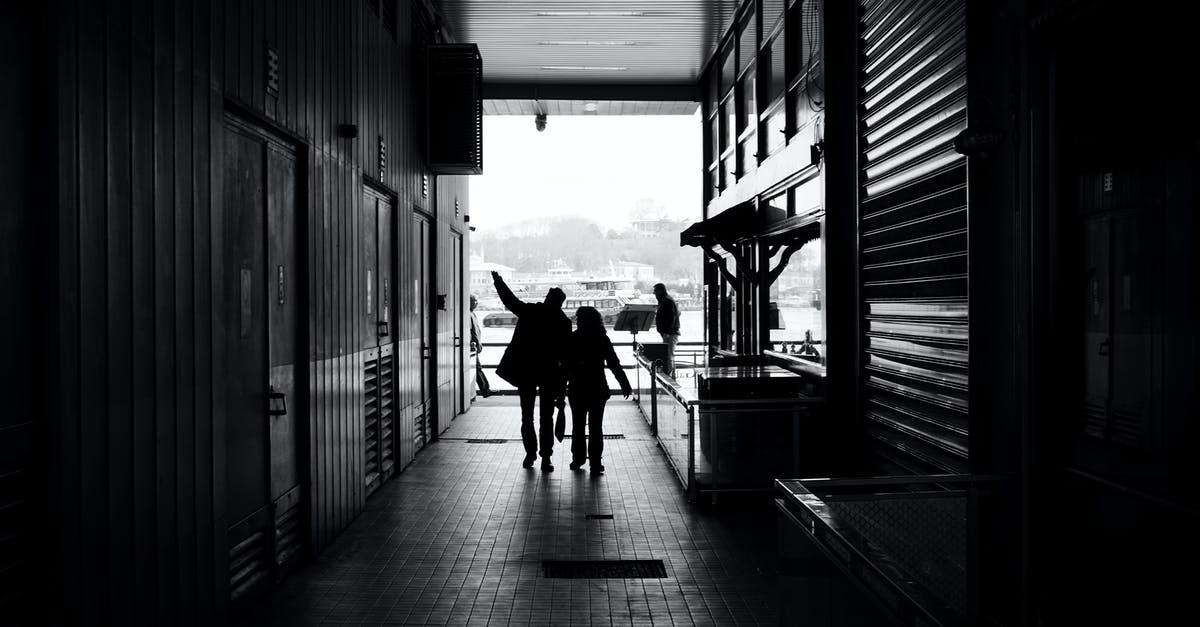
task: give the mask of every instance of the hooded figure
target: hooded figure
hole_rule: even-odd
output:
[[[492,272],[496,290],[505,307],[517,317],[517,323],[511,340],[496,370],[496,374],[519,390],[522,415],[521,433],[526,452],[523,466],[530,468],[539,453],[542,458],[541,467],[544,472],[553,470],[551,459],[554,439],[553,428],[554,408],[565,404],[565,375],[563,363],[564,353],[571,331],[571,323],[561,308],[566,296],[560,288],[551,288],[542,303],[527,303],[518,299],[497,272]],[[540,399],[538,437],[534,437],[533,415],[534,403]]]

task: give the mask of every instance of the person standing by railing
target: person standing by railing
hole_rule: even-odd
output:
[[[470,349],[475,362],[475,382],[478,393],[485,398],[492,394],[489,382],[482,367],[482,330],[478,316],[475,312],[478,302],[476,295],[471,293],[470,298]]]
[[[653,292],[658,302],[658,308],[656,314],[656,329],[660,334],[666,346],[667,356],[663,370],[666,374],[674,376],[675,364],[675,348],[678,342],[680,334],[680,312],[674,299],[668,295],[665,285],[657,282],[653,287]]]
[[[554,409],[564,403],[565,385],[564,356],[571,332],[571,322],[560,308],[565,300],[565,293],[558,287],[550,288],[542,303],[526,303],[517,298],[498,272],[492,271],[496,292],[507,309],[517,317],[516,325],[510,342],[496,370],[497,375],[518,389],[522,417],[521,432],[526,454],[522,465],[530,469],[538,454],[542,456],[541,471],[548,472],[554,469],[551,461],[554,439]],[[534,431],[533,416],[534,404],[540,400],[537,438]]]
[[[603,418],[605,406],[611,395],[604,370],[606,365],[618,382],[622,393],[627,399],[633,390],[605,330],[602,314],[594,307],[584,306],[576,310],[577,329],[572,333],[566,360],[568,379],[568,395],[572,416],[572,461],[569,466],[573,470],[581,469],[585,461],[589,461],[592,475],[604,473],[602,461],[603,445]],[[588,431],[586,443],[584,436],[585,424]]]

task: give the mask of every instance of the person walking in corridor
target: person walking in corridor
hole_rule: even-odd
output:
[[[571,334],[571,323],[561,308],[566,296],[560,288],[550,288],[542,303],[526,303],[517,298],[498,272],[492,271],[496,291],[505,307],[517,317],[517,322],[510,342],[496,370],[497,375],[518,389],[522,417],[521,432],[526,454],[523,467],[530,468],[540,453],[542,471],[548,472],[554,469],[551,461],[554,439],[554,408],[562,405],[565,393],[564,353]],[[540,400],[537,438],[533,422],[534,404]]]
[[[680,317],[679,310],[674,299],[668,295],[665,285],[657,282],[653,287],[653,292],[658,302],[658,308],[656,314],[656,329],[660,334],[667,348],[667,357],[663,369],[666,374],[673,376],[675,363],[675,347],[678,342],[680,333]]]
[[[606,365],[616,379],[624,396],[628,398],[632,391],[628,378],[621,365],[606,331],[601,314],[592,306],[579,307],[576,313],[577,329],[572,333],[566,360],[568,380],[568,396],[572,417],[572,461],[569,467],[573,470],[581,469],[585,461],[589,461],[591,474],[601,474],[605,470],[602,463],[603,443],[603,417],[606,404],[611,395],[605,372]],[[584,436],[585,424],[588,432],[586,442]]]

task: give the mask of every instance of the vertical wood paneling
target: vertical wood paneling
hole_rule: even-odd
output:
[[[58,398],[56,531],[62,538],[56,589],[79,597],[61,616],[121,623],[221,622],[228,596],[227,516],[225,510],[225,391],[218,383],[228,303],[215,289],[236,266],[223,260],[221,201],[223,120],[229,103],[262,124],[264,117],[305,147],[303,258],[307,265],[307,380],[306,455],[312,548],[319,552],[363,509],[363,359],[356,339],[373,329],[362,316],[362,185],[368,176],[396,193],[393,248],[397,258],[396,313],[397,461],[401,468],[413,458],[410,409],[419,401],[420,337],[412,306],[411,215],[414,204],[433,209],[434,188],[426,199],[420,193],[423,154],[415,147],[425,128],[412,110],[425,96],[411,88],[411,31],[401,28],[396,42],[359,0],[199,0],[78,2],[65,2],[58,25],[58,274]],[[447,222],[435,220],[438,293],[450,293],[456,279],[447,276]],[[266,44],[279,51],[281,82],[278,99],[266,97]],[[379,177],[376,148],[379,136],[388,144],[388,169]],[[359,125],[358,139],[341,138],[335,131],[342,122]],[[439,312],[444,332],[437,351],[445,354],[454,331]],[[411,8],[401,3],[401,24],[409,24]]]
[[[133,472],[134,513],[129,529],[134,546],[134,612],[138,623],[149,624],[156,621],[157,571],[156,479],[155,404],[156,364],[154,333],[142,330],[153,330],[156,320],[154,226],[154,104],[153,83],[154,73],[153,8],[150,0],[135,0],[132,9],[132,54],[130,111],[132,123],[132,236],[131,240],[133,353],[132,358]]]
[[[106,9],[105,25],[107,44],[105,80],[106,123],[105,161],[106,165],[106,265],[108,270],[106,311],[108,315],[106,329],[97,330],[107,336],[107,366],[104,372],[108,389],[109,415],[107,441],[109,460],[108,487],[108,547],[110,554],[112,576],[108,580],[109,602],[114,609],[132,605],[131,588],[125,582],[132,578],[132,502],[131,381],[131,283],[128,279],[131,269],[131,155],[130,151],[131,127],[128,107],[118,106],[130,98],[130,8],[128,0],[113,0]]]
[[[78,122],[80,41],[78,5],[64,1],[56,16],[60,29],[57,80],[58,101],[57,126],[58,232],[56,236],[58,294],[57,326],[58,350],[53,354],[59,365],[58,375],[61,393],[55,401],[60,423],[47,431],[57,437],[58,451],[53,457],[52,473],[56,466],[55,485],[59,493],[58,502],[50,506],[50,513],[58,519],[51,529],[57,533],[59,550],[51,568],[61,573],[57,585],[49,584],[51,598],[78,593],[77,603],[60,605],[57,615],[63,622],[78,623],[85,594],[81,593],[81,570],[77,566],[82,550],[80,483],[82,462],[81,447],[81,409],[80,336],[78,322],[80,318],[79,264],[79,160],[80,137],[76,131]]]
[[[155,322],[154,329],[156,359],[155,378],[155,414],[156,482],[155,499],[158,534],[158,618],[160,622],[173,620],[177,597],[178,561],[175,552],[177,541],[174,450],[176,426],[175,417],[175,367],[176,359],[174,291],[174,170],[173,166],[174,138],[172,119],[174,112],[173,88],[174,84],[174,6],[169,3],[155,3],[154,10],[154,185]]]
[[[79,171],[78,234],[78,285],[80,308],[76,323],[79,327],[80,409],[81,440],[79,453],[81,462],[79,481],[81,533],[80,559],[85,564],[109,565],[108,544],[108,449],[102,444],[107,442],[108,407],[107,388],[103,374],[107,367],[105,330],[107,326],[106,289],[105,205],[106,187],[104,178],[106,137],[104,96],[106,40],[104,30],[104,8],[98,3],[80,3],[79,42],[79,109],[77,114]],[[105,616],[109,614],[107,591],[93,585],[83,587],[79,598],[82,616]]]
[[[210,58],[209,9],[206,3],[198,2],[193,5],[191,22],[193,30],[192,115],[191,120],[194,158],[194,235],[195,268],[193,321],[197,351],[194,368],[196,393],[195,398],[196,423],[193,449],[196,477],[195,517],[196,523],[196,622],[203,625],[212,621],[215,591],[214,572],[214,553],[225,554],[216,539],[225,537],[218,532],[214,509],[214,474],[225,465],[214,465],[214,442],[224,442],[224,433],[219,440],[214,438],[214,407],[221,406],[213,402],[214,362],[211,348],[213,344],[212,250],[211,223],[212,204],[214,197],[212,156],[217,152],[213,150],[212,98],[209,92],[211,66],[206,61]]]
[[[194,221],[193,189],[194,163],[191,138],[191,78],[192,68],[191,41],[191,0],[177,0],[174,24],[174,126],[175,148],[174,152],[175,270],[173,285],[175,295],[177,360],[175,364],[176,384],[176,437],[174,454],[176,462],[176,507],[179,530],[176,547],[179,573],[178,613],[182,617],[195,616],[196,535],[194,438],[196,419],[195,407],[194,360],[196,355],[193,288],[197,270],[194,263],[193,237]]]

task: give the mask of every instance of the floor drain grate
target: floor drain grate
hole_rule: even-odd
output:
[[[630,579],[653,578],[666,578],[667,574],[663,560],[602,560],[580,561],[559,561],[545,560],[543,564],[545,578],[626,578]]]
[[[467,443],[488,444],[502,444],[510,441],[507,439],[484,439],[476,438],[474,439],[467,439],[466,441]]]
[[[614,514],[587,514],[584,519],[599,520],[614,520]]]
[[[601,437],[606,440],[611,440],[624,439],[627,437],[623,434],[606,434]]]

